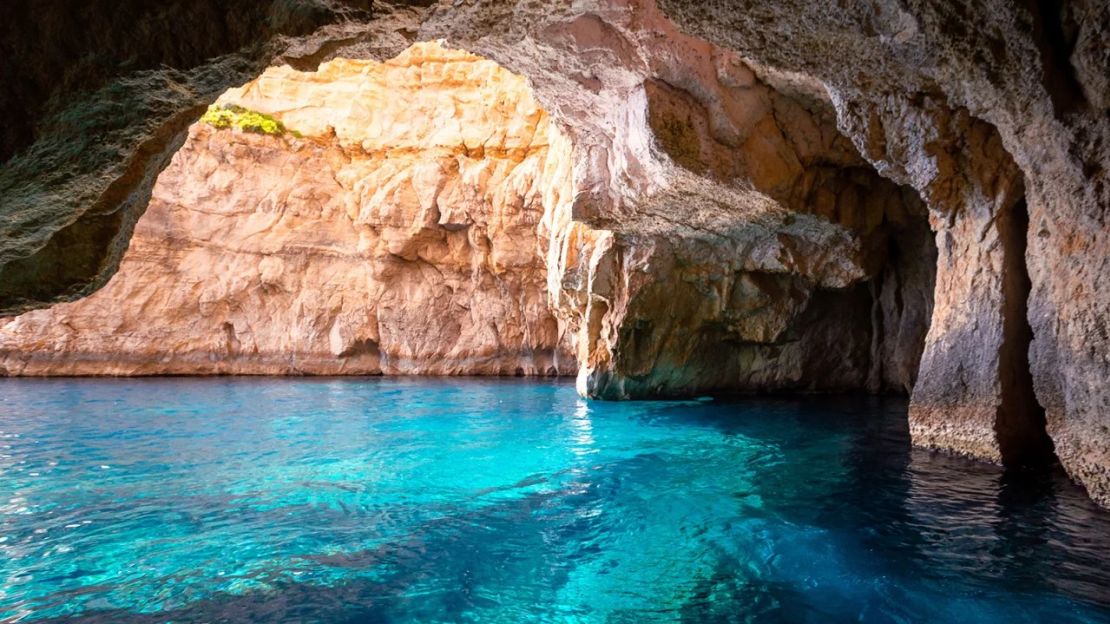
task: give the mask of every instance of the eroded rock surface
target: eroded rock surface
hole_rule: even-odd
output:
[[[918,276],[883,268],[900,230],[922,229],[924,213],[912,196],[873,173],[834,127],[831,106],[771,89],[725,51],[707,50],[717,61],[703,72],[723,117],[714,124],[711,111],[691,94],[647,75],[631,88],[645,108],[627,130],[652,142],[638,158],[661,174],[645,197],[597,199],[574,191],[613,183],[582,167],[583,145],[574,148],[533,99],[524,79],[474,56],[420,43],[388,63],[336,60],[311,73],[277,66],[219,101],[275,116],[292,132],[271,138],[197,125],[159,182],[118,274],[108,286],[86,299],[17,317],[0,332],[0,348],[8,374],[299,373],[578,374],[583,394],[607,398],[685,395],[703,391],[903,389],[913,384],[925,320],[893,309],[901,291],[933,278],[927,269]],[[872,315],[878,310],[891,317],[889,337]],[[612,136],[605,149],[629,150]],[[588,117],[567,128],[580,133]]]
[[[914,442],[984,458],[1018,462],[1043,453],[1042,417],[1062,465],[1101,502],[1110,505],[1110,383],[1110,296],[1096,286],[1110,275],[1110,188],[1106,183],[1110,96],[1106,78],[1110,64],[1110,6],[1103,2],[1032,3],[978,2],[857,2],[839,3],[660,0],[661,7],[681,27],[769,66],[821,79],[833,95],[841,127],[883,175],[916,188],[929,205],[941,255],[934,319],[910,413]],[[1026,391],[1031,377],[1037,406]],[[1021,287],[1027,271],[1032,290]],[[1021,231],[1028,210],[1028,232]]]
[[[135,224],[148,203],[155,180],[184,139],[186,130],[225,89],[246,83],[274,61],[311,65],[325,59],[337,40],[371,58],[389,58],[411,43],[401,32],[414,17],[411,9],[361,0],[175,0],[153,3],[142,0],[94,0],[77,5],[60,0],[12,3],[0,25],[0,79],[6,85],[0,94],[0,242],[0,313],[12,313],[86,295],[103,285],[115,271]]]
[[[380,373],[547,375],[574,373],[574,358],[545,299],[543,214],[570,200],[569,148],[531,96],[524,80],[479,57],[424,43],[383,64],[370,61],[332,61],[311,74],[276,67],[243,88],[226,93],[221,100],[282,117],[290,133],[267,136],[196,125],[156,185],[150,207],[140,221],[119,271],[106,287],[84,299],[25,314],[0,326],[0,365],[13,375],[215,373],[321,374]]]
[[[903,314],[893,289],[884,296],[881,285],[911,293],[932,290],[932,269],[903,272],[902,280],[881,278],[901,232],[923,232],[924,208],[912,194],[877,175],[836,127],[834,108],[821,84],[784,78],[772,85],[733,53],[679,32],[650,2],[607,3],[603,6],[564,2],[516,6],[508,13],[481,2],[440,8],[425,23],[421,34],[441,37],[494,59],[529,77],[540,101],[564,125],[575,147],[575,198],[570,215],[555,219],[548,272],[563,279],[549,288],[563,320],[578,334],[579,390],[585,395],[617,398],[687,395],[704,391],[814,390],[904,388],[914,383],[927,315]],[[492,19],[500,36],[484,36]]]

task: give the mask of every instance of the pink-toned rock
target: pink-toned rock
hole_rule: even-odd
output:
[[[569,201],[569,146],[532,98],[524,80],[479,57],[423,43],[387,63],[336,61],[311,74],[278,67],[221,99],[278,116],[304,137],[255,135],[197,124],[156,185],[150,207],[138,225],[118,273],[106,287],[86,299],[24,314],[0,324],[0,365],[10,374],[327,374],[378,373],[571,375],[576,369],[573,353],[546,301],[544,211]]]

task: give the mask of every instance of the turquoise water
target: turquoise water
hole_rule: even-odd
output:
[[[516,381],[368,379],[147,379],[143,380],[0,380],[0,621],[132,622],[1006,622],[1110,622],[1110,515],[1097,509],[1061,475],[1005,475],[996,468],[908,449],[903,400],[833,399],[602,403],[580,401],[570,385]]]

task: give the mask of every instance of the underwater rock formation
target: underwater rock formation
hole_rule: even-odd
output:
[[[621,0],[610,2],[472,0],[464,2],[378,2],[372,8],[337,2],[261,3],[243,16],[269,25],[248,36],[228,24],[227,37],[179,59],[156,48],[129,70],[122,51],[83,89],[64,82],[45,107],[47,84],[3,103],[19,120],[5,140],[1,188],[0,310],[11,313],[88,294],[112,274],[157,173],[173,152],[182,131],[222,89],[257,75],[267,60],[303,71],[334,58],[383,60],[415,42],[444,38],[448,45],[482,55],[526,79],[570,155],[559,201],[540,201],[538,223],[525,218],[528,277],[512,276],[526,304],[489,310],[544,322],[543,338],[516,338],[495,347],[510,355],[484,371],[507,372],[523,348],[547,354],[520,368],[526,374],[568,373],[558,349],[572,350],[583,394],[608,398],[688,395],[706,391],[912,389],[910,422],[915,443],[1012,465],[1040,461],[1052,454],[1101,502],[1110,505],[1110,328],[1110,298],[1097,287],[1110,273],[1109,191],[1106,184],[1110,8],[1104,2],[1004,3],[995,0],[817,3],[794,0]],[[318,159],[350,150],[308,141],[322,130],[305,129],[306,140],[245,137],[241,149],[312,151]],[[443,232],[420,234],[401,254],[408,264],[431,239],[458,237],[447,222]],[[184,151],[201,160],[201,141],[226,132],[194,128]],[[7,361],[28,362],[30,336],[7,345]],[[416,196],[388,218],[413,224],[421,204]],[[305,122],[275,106],[271,111],[294,129]],[[92,150],[76,149],[92,131],[105,136]],[[406,352],[424,357],[440,351],[430,342]],[[397,371],[433,371],[434,366],[415,363]],[[64,67],[71,59],[50,59],[42,67]],[[541,195],[551,179],[529,181]],[[311,352],[330,357],[315,337]],[[464,351],[483,351],[475,337]]]

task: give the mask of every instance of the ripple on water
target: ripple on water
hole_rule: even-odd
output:
[[[580,401],[568,384],[470,380],[314,379],[11,380],[0,381],[0,620],[89,622],[464,621],[499,622],[811,621],[1097,622],[1110,620],[1110,573],[1102,560],[1110,545],[1110,515],[1094,507],[1062,474],[1005,474],[992,467],[909,449],[901,400],[847,399],[600,403]]]

